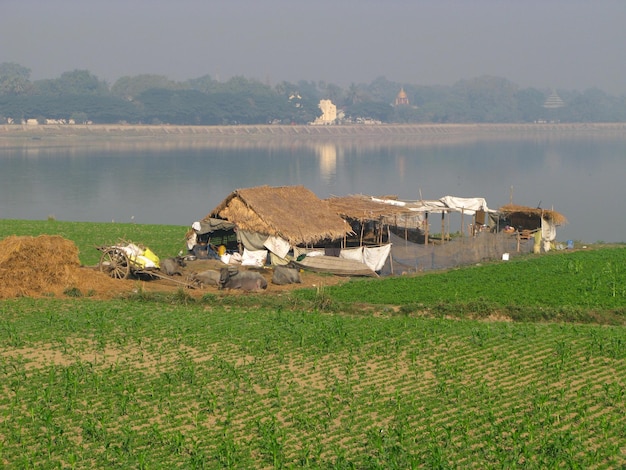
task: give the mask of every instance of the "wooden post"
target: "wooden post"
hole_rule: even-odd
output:
[[[465,236],[464,231],[464,208],[462,208],[461,211],[461,234],[462,238]]]
[[[428,245],[429,231],[429,226],[428,217],[429,213],[427,212],[425,212],[425,243],[426,247]]]
[[[363,222],[361,222],[361,226],[360,241],[360,246],[363,246],[363,240],[364,230],[364,226]]]
[[[441,223],[441,243],[443,244],[445,237],[445,211],[442,210]]]

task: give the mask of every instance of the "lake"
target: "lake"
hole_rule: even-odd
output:
[[[434,137],[419,139],[366,138],[308,140],[283,138],[249,142],[226,138],[205,140],[167,139],[162,141],[117,144],[113,141],[96,142],[92,145],[55,144],[48,146],[44,143],[0,146],[0,219],[45,219],[53,216],[57,220],[189,225],[207,214],[235,189],[260,185],[305,185],[321,198],[353,194],[396,195],[403,199],[436,199],[448,195],[463,197],[484,197],[492,210],[509,203],[553,209],[564,214],[570,222],[558,229],[558,240],[626,242],[626,221],[623,205],[626,200],[626,135],[613,133],[603,134],[570,132],[501,136]]]

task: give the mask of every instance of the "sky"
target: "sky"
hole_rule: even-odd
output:
[[[31,79],[58,78],[64,71],[87,70],[111,85],[120,77],[154,73],[179,81],[208,75],[222,82],[237,75],[275,85],[283,81],[323,81],[346,87],[353,83],[368,83],[377,78],[413,85],[452,85],[458,81],[488,75],[506,78],[523,88],[578,90],[597,88],[613,95],[626,95],[626,0],[222,0],[0,0],[0,62],[14,62],[31,69]]]

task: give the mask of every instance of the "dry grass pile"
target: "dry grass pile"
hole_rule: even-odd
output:
[[[104,274],[85,268],[81,268],[77,248],[73,242],[59,236],[41,235],[36,237],[22,236],[10,236],[0,241],[0,298],[78,295],[99,295],[119,291],[120,285]]]

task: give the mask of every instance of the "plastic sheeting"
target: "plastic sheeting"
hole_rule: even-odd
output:
[[[274,236],[270,236],[264,243],[264,245],[268,250],[276,255],[280,258],[285,258],[291,248],[289,242],[279,237]]]
[[[441,197],[440,201],[444,203],[448,207],[457,211],[462,211],[466,214],[470,215],[474,215],[476,211],[482,210],[488,212],[489,210],[485,198],[465,198],[450,196]]]
[[[266,250],[247,250],[245,247],[242,257],[241,265],[246,266],[251,266],[262,267],[266,264],[268,251]]]
[[[380,271],[383,267],[388,257],[391,250],[391,244],[375,247],[365,246],[353,248],[342,249],[338,257],[359,261],[366,265],[374,271]]]
[[[376,272],[380,271],[383,267],[388,257],[391,250],[392,244],[387,244],[382,246],[376,247],[371,247],[365,246],[363,252],[363,262],[369,267]]]

